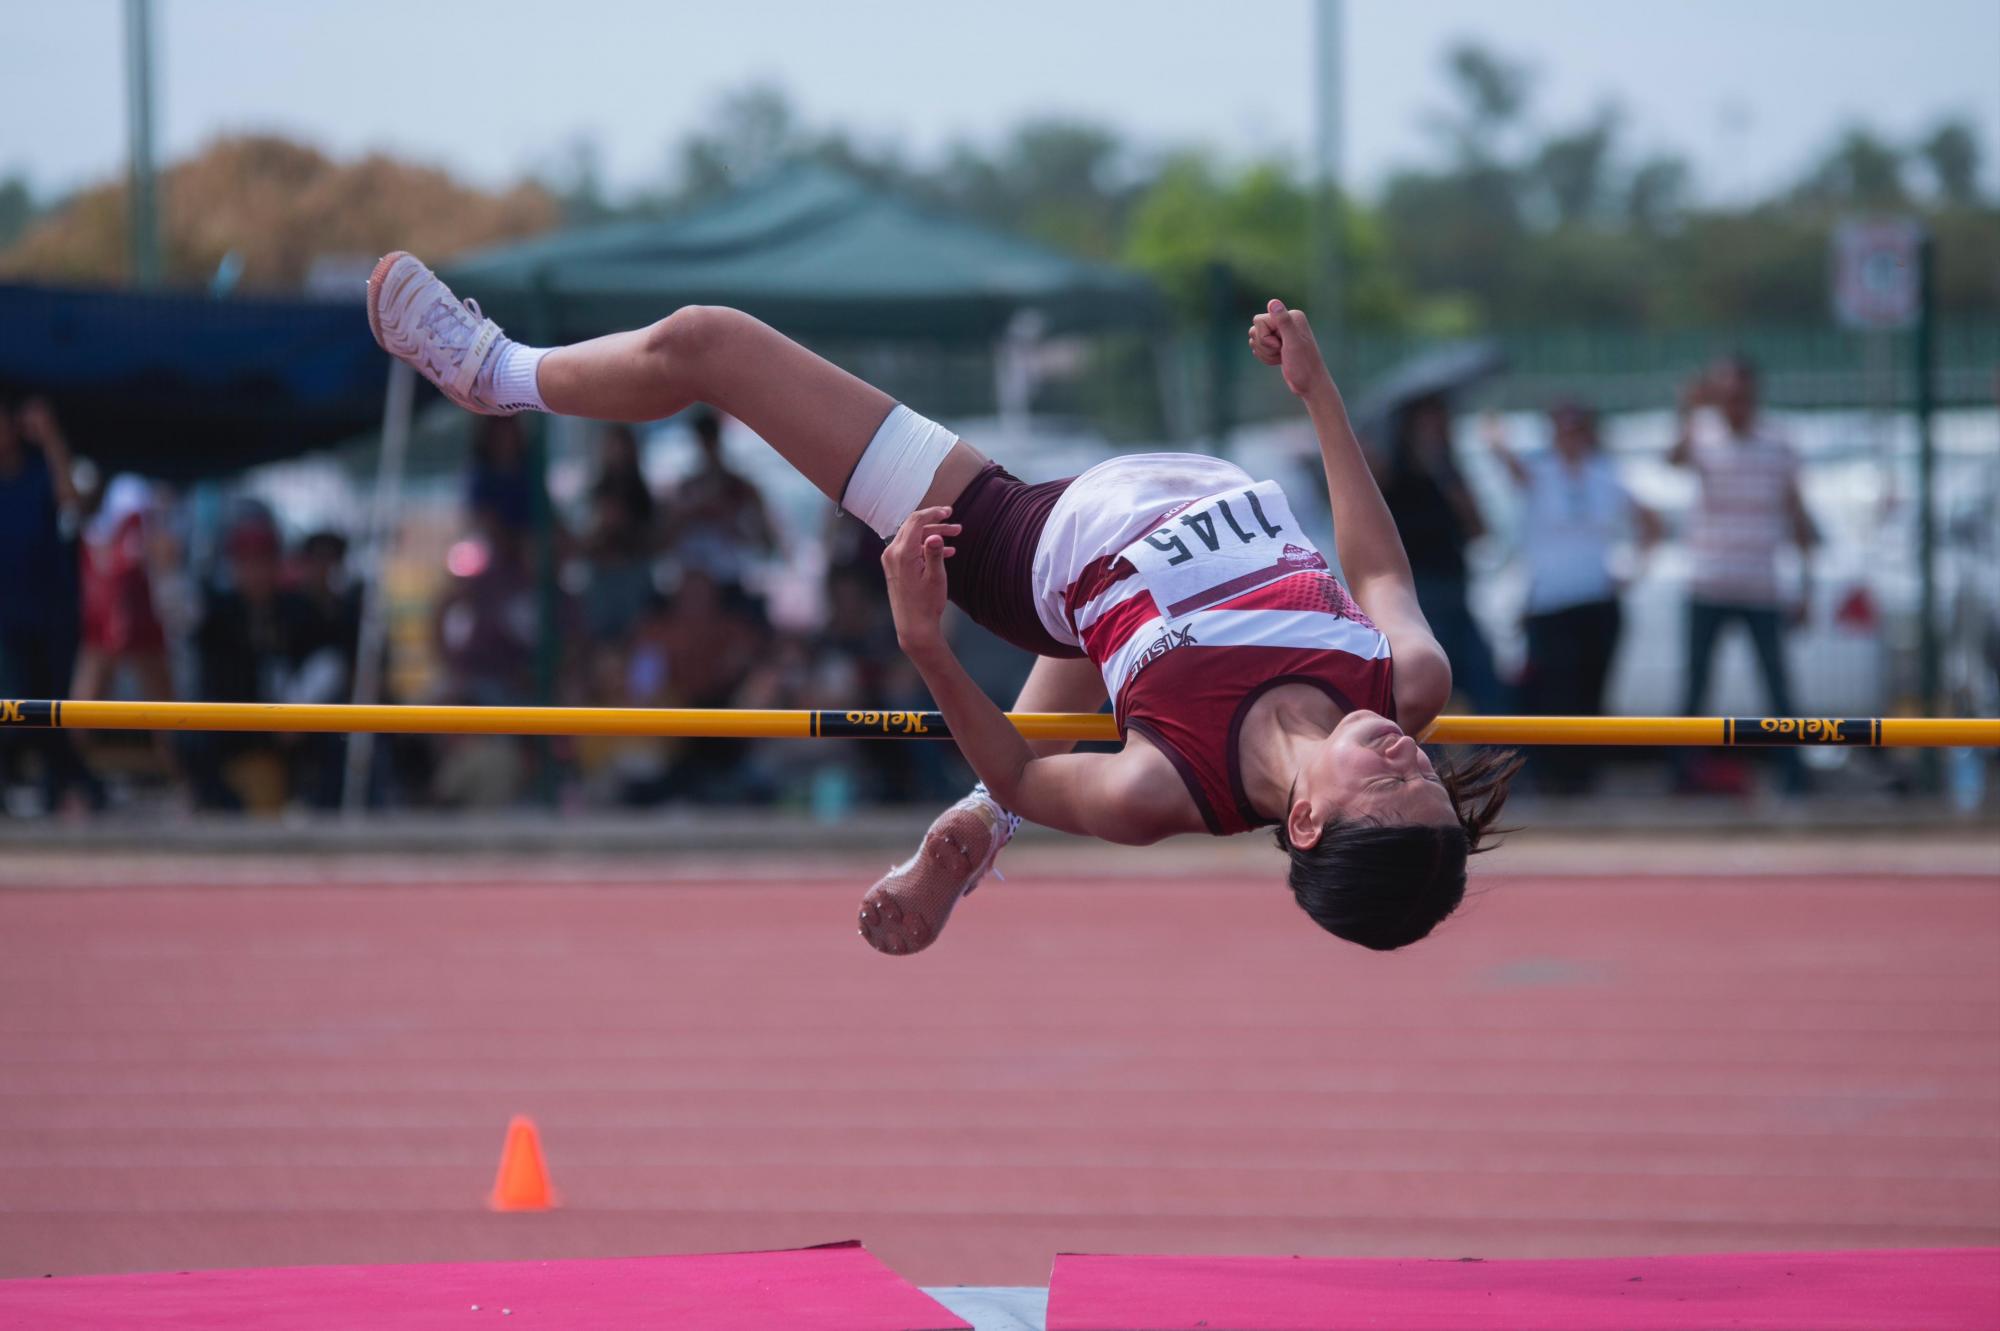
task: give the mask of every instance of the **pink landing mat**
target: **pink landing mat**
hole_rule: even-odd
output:
[[[0,1281],[0,1326],[48,1328],[255,1328],[266,1331],[337,1327],[450,1328],[454,1331],[528,1331],[532,1328],[700,1328],[704,1331],[760,1331],[794,1327],[828,1331],[969,1331],[961,1321],[853,1242],[792,1251],[543,1262],[270,1268]]]
[[[1053,1269],[1046,1331],[1349,1331],[1738,1331],[1989,1331],[2000,1326],[2000,1248],[1774,1254],[1733,1254],[1622,1259],[1483,1261],[1059,1255]]]

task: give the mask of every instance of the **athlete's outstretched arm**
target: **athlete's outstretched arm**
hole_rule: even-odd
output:
[[[958,662],[945,639],[940,621],[946,599],[944,561],[955,552],[946,542],[961,530],[949,520],[949,508],[934,507],[913,512],[882,556],[900,646],[923,677],[964,756],[997,803],[1025,819],[1058,830],[1125,844],[1148,844],[1176,830],[1157,814],[1159,802],[1143,788],[1129,755],[1056,753],[1040,757]]]
[[[1305,317],[1274,299],[1253,321],[1249,335],[1250,348],[1262,363],[1280,367],[1287,387],[1302,400],[1318,434],[1342,572],[1356,601],[1390,639],[1396,663],[1396,697],[1405,725],[1415,728],[1428,723],[1440,710],[1450,693],[1450,668],[1418,606],[1410,563],[1393,519],[1348,418],[1344,404]]]
[[[1384,580],[1414,585],[1409,562],[1396,527],[1348,419],[1344,402],[1325,364],[1304,314],[1272,300],[1266,313],[1255,316],[1250,332],[1251,351],[1266,364],[1280,367],[1287,387],[1303,401],[1318,437],[1328,488],[1340,564],[1351,591],[1366,605],[1363,589]]]

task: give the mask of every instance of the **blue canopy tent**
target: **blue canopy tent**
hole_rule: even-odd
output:
[[[233,298],[0,284],[0,392],[10,397],[43,396],[52,401],[74,449],[109,471],[130,471],[181,483],[234,472],[335,444],[380,425],[389,366],[371,336],[359,302]]]

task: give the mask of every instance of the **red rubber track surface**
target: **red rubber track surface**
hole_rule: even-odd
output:
[[[1485,877],[1461,918],[1410,952],[1376,956],[1321,935],[1268,878],[1019,879],[986,885],[927,954],[877,956],[854,933],[855,874],[808,882],[512,882],[0,891],[0,1273],[570,1257],[780,1247],[855,1237],[916,1283],[1045,1284],[1054,1251],[1523,1257],[2000,1243],[2000,883],[1990,878]],[[563,1210],[498,1216],[482,1209],[509,1115],[536,1116]]]

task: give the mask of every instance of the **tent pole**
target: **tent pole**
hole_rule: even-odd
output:
[[[143,289],[159,287],[162,274],[162,254],[160,241],[153,138],[154,123],[153,50],[150,0],[125,0],[125,22],[129,135],[128,170],[128,254],[133,284]]]
[[[1337,363],[1343,352],[1342,242],[1344,235],[1344,209],[1341,202],[1342,176],[1342,134],[1341,115],[1344,90],[1342,63],[1342,0],[1316,0],[1314,8],[1315,59],[1314,82],[1316,159],[1313,185],[1312,318],[1327,359]]]
[[[537,636],[533,670],[536,703],[549,706],[557,696],[563,649],[559,616],[561,608],[555,514],[550,486],[550,472],[556,428],[565,418],[546,413],[535,413],[527,425],[529,467],[533,476],[533,532],[535,544]],[[552,301],[547,270],[538,268],[532,281],[533,301],[528,330],[535,346],[554,346]],[[542,803],[554,809],[559,803],[560,791],[554,747],[546,737],[534,741],[536,790]]]
[[[379,701],[387,632],[386,566],[394,538],[401,486],[414,407],[414,373],[408,365],[398,360],[391,365],[385,397],[381,450],[369,520],[370,548],[375,568],[362,586],[363,602],[352,697],[356,705],[372,705]],[[363,732],[348,738],[342,802],[343,813],[351,817],[365,812],[375,736]]]

